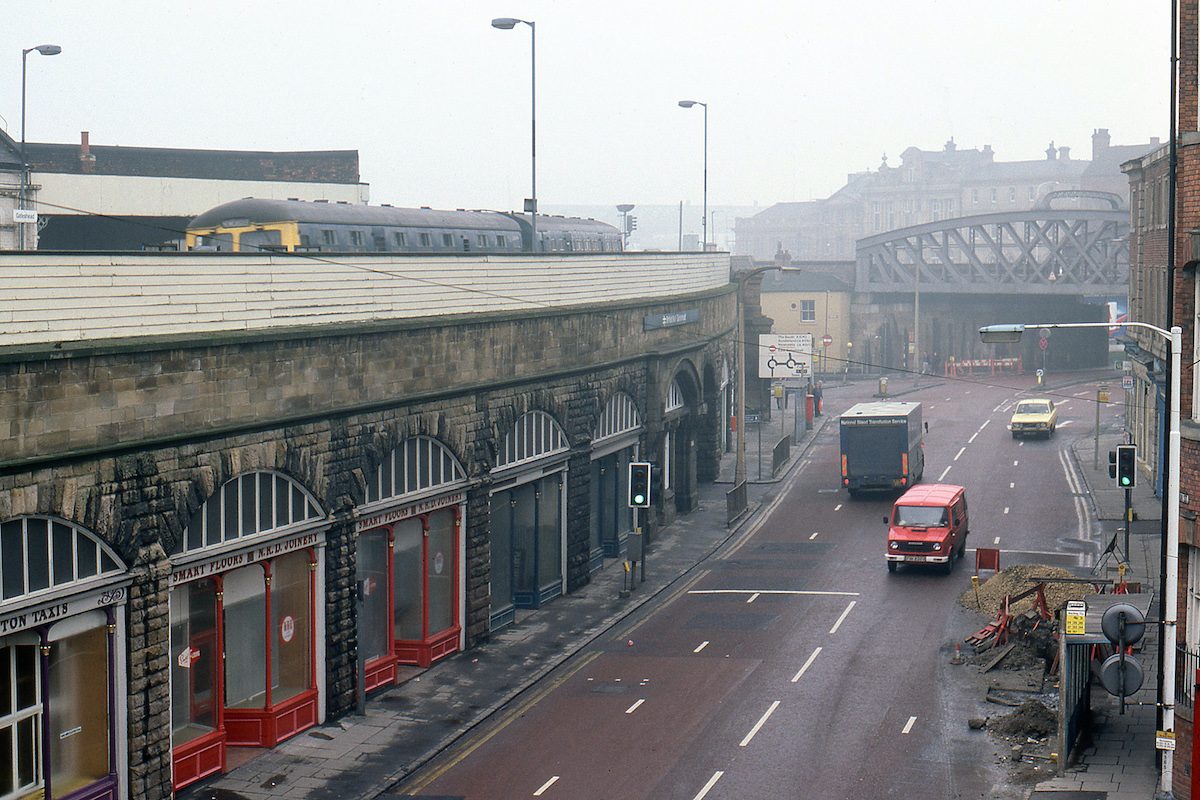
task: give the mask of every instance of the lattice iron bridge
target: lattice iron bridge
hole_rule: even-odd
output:
[[[933,294],[1046,294],[1100,296],[1123,296],[1128,291],[1128,212],[1113,201],[1113,209],[1053,209],[1046,207],[1021,211],[956,218],[899,229],[857,241],[856,254],[856,292],[912,292],[916,290]]]

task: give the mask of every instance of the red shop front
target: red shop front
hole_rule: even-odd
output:
[[[170,579],[170,654],[174,785],[178,788],[224,769],[227,746],[271,747],[320,721],[323,715],[319,688],[323,682],[323,607],[317,601],[323,591],[324,519],[310,520],[278,535],[238,536],[241,547],[217,546],[221,552],[175,566]],[[198,556],[210,548],[200,547]]]
[[[365,655],[364,684],[367,691],[395,682],[398,663],[424,667],[460,649],[463,523],[466,493],[456,492],[360,519],[356,524],[358,573],[362,620],[360,645]]]

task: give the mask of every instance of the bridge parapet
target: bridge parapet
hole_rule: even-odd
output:
[[[921,292],[958,294],[1041,294],[1119,296],[1128,292],[1128,212],[1116,209],[1033,209],[1024,211],[962,217],[909,227],[858,240],[856,251],[856,292],[913,292],[919,282]]]

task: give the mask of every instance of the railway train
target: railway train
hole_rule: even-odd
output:
[[[530,214],[479,210],[443,210],[364,205],[336,202],[244,198],[219,205],[192,219],[186,230],[186,249],[235,252],[389,252],[439,254],[460,253],[517,253],[534,251]],[[536,219],[538,253],[620,252],[623,248],[623,236],[617,227],[592,219],[539,215]]]

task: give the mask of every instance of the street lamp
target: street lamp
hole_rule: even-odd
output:
[[[1145,329],[1161,336],[1169,342],[1171,359],[1170,384],[1170,418],[1166,493],[1167,509],[1163,582],[1161,608],[1163,624],[1163,655],[1160,665],[1161,708],[1163,731],[1174,732],[1174,699],[1176,644],[1180,477],[1180,385],[1182,338],[1182,327],[1174,326],[1168,330],[1144,322],[1126,322],[1124,326]],[[986,343],[1019,343],[1025,328],[1080,328],[1111,327],[1108,322],[1087,323],[1056,323],[991,325],[980,328],[981,340]],[[1162,750],[1160,791],[1169,795],[1172,789],[1173,751]]]
[[[537,235],[536,153],[536,30],[534,21],[512,18],[494,18],[490,24],[495,28],[505,30],[512,30],[518,23],[528,25],[531,30],[531,158],[532,180],[532,196],[525,209],[531,216],[531,253],[540,250]]]
[[[703,187],[702,244],[702,251],[706,251],[708,218],[707,207],[707,103],[691,100],[681,100],[677,104],[683,108],[691,108],[696,105],[701,105],[704,109],[704,146]]]
[[[22,77],[21,100],[21,140],[20,144],[21,176],[18,203],[19,209],[25,209],[26,204],[27,178],[28,168],[25,151],[26,89],[26,67],[28,54],[35,51],[46,56],[58,55],[62,50],[61,46],[50,44],[45,44],[22,50]],[[21,243],[21,249],[25,249],[25,238],[22,226]]]

